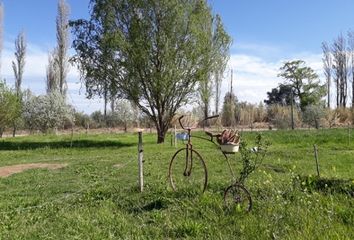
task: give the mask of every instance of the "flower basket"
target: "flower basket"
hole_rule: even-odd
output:
[[[227,153],[234,153],[239,151],[239,145],[235,143],[227,143],[225,144],[221,144],[220,147],[222,152]]]

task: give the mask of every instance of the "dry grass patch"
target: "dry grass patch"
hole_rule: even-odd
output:
[[[20,173],[26,170],[31,169],[45,168],[51,170],[63,168],[67,166],[69,164],[57,164],[39,163],[31,163],[27,164],[21,164],[8,166],[0,167],[0,177],[8,177],[12,175],[13,174]]]

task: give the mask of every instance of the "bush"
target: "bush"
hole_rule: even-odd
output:
[[[31,131],[38,130],[44,133],[48,133],[50,131],[55,131],[64,124],[65,120],[73,121],[73,111],[71,107],[65,103],[65,98],[58,92],[54,92],[47,95],[31,96],[25,100],[23,108],[23,116],[25,120],[26,125]]]
[[[82,112],[75,112],[74,115],[74,123],[76,127],[81,127],[86,129],[90,127],[91,120],[90,116]]]
[[[303,122],[308,124],[308,125],[316,128],[317,130],[320,126],[321,121],[325,116],[325,110],[323,106],[317,105],[309,105],[307,106],[306,106],[304,111],[303,114]]]
[[[4,130],[4,129],[10,125],[14,124],[15,120],[19,118],[21,114],[21,102],[20,98],[16,95],[16,93],[9,88],[7,86],[4,81],[0,81],[0,133],[0,137],[1,137]]]

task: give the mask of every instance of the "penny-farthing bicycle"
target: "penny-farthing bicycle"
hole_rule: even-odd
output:
[[[205,131],[206,134],[209,138],[197,136],[192,136],[192,127],[185,127],[181,121],[184,116],[182,116],[178,119],[182,128],[187,132],[188,136],[186,146],[176,151],[171,160],[169,166],[168,174],[170,185],[174,191],[185,191],[202,193],[206,190],[208,182],[208,173],[206,164],[202,156],[198,151],[194,149],[191,138],[193,137],[209,141],[218,146],[218,144],[213,140],[222,137],[222,134],[215,134]],[[252,199],[249,192],[240,181],[236,180],[233,184],[226,188],[223,198],[226,206],[230,208],[235,206],[239,209],[245,211],[250,211],[252,207]],[[227,155],[235,153],[234,150],[225,150],[219,146],[228,164],[229,168],[234,180],[236,179]],[[217,115],[206,118],[202,121],[206,121],[210,119],[220,117]],[[238,150],[238,146],[234,146],[235,150]]]

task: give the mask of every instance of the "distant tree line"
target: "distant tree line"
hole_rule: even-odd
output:
[[[336,107],[341,107],[346,108],[350,103],[350,94],[351,96],[351,106],[354,107],[354,38],[354,31],[349,31],[345,37],[342,33],[331,43],[324,42],[322,43],[323,57],[323,66],[325,78],[326,78],[328,95],[327,100],[327,107],[330,107],[331,97],[332,93],[335,97],[335,101]],[[334,82],[335,89],[331,92],[331,83]]]

